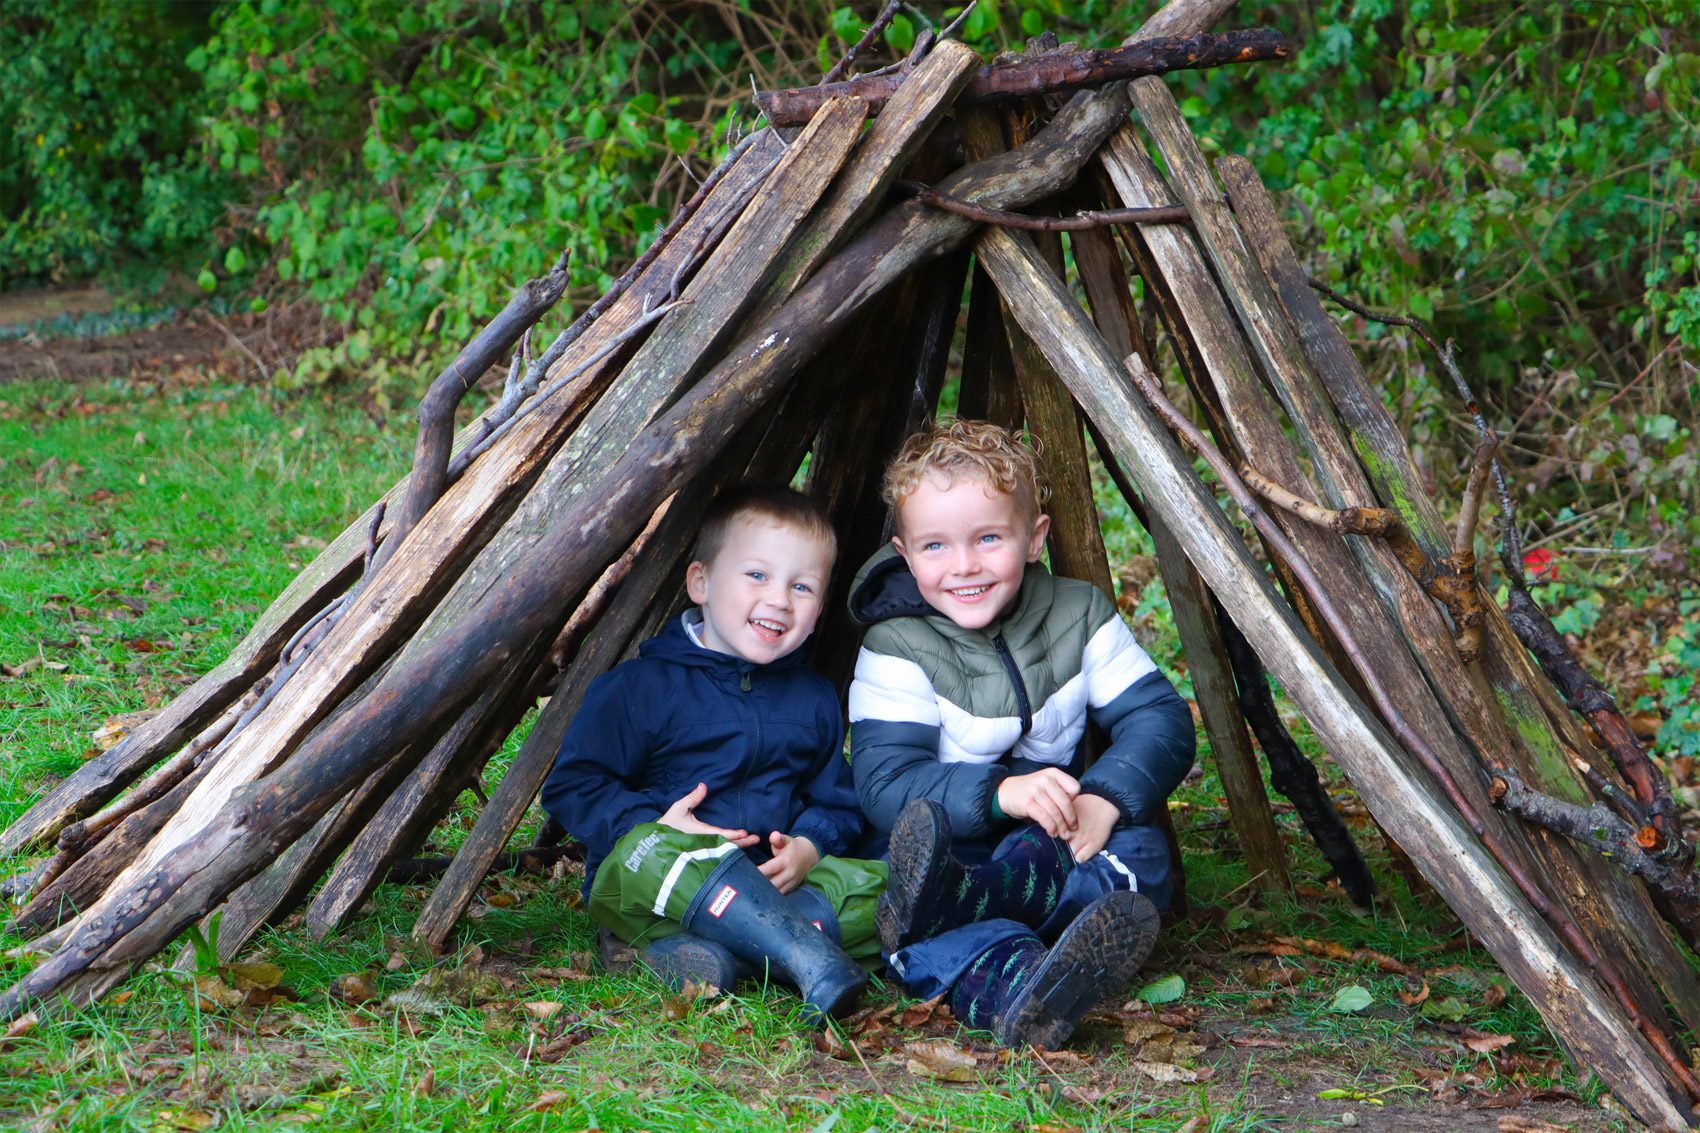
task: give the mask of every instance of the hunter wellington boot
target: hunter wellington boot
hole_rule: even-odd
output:
[[[841,1015],[851,1009],[869,980],[865,972],[824,931],[799,912],[792,899],[780,893],[751,860],[742,853],[732,853],[709,876],[687,909],[681,922],[688,931],[722,947],[759,971],[766,965],[797,988],[810,1011],[824,1017]]]
[[[889,838],[890,879],[876,909],[876,923],[882,947],[888,954],[956,927],[989,919],[1007,918],[1036,928],[1056,907],[1071,864],[1066,846],[1036,826],[1025,829],[986,863],[965,866],[951,854],[948,812],[935,800],[912,800],[900,814]]]
[[[756,969],[742,962],[724,946],[689,932],[681,932],[653,942],[642,949],[640,959],[655,975],[674,990],[681,990],[688,982],[700,987],[731,991],[739,980],[758,974]],[[785,897],[794,910],[835,944],[840,943],[841,935],[835,909],[822,890],[804,884]]]
[[[952,1011],[971,1026],[992,1029],[1001,1045],[1017,1049],[1032,1045],[1056,1050],[1068,1039],[1083,1016],[1106,998],[1123,993],[1150,953],[1159,932],[1160,917],[1154,905],[1141,894],[1121,890],[1099,897],[1076,918],[1048,951],[1035,935],[1003,942],[984,953],[958,981],[951,998]]]

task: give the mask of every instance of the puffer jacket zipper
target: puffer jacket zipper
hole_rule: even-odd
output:
[[[1032,725],[1032,710],[1028,692],[1018,665],[1002,633],[998,632],[991,640],[1014,688],[1021,720],[1021,735],[1025,736],[1030,733]]]

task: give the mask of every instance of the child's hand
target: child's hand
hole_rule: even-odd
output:
[[[775,830],[770,836],[773,857],[758,868],[783,893],[789,893],[796,889],[820,860],[820,854],[812,841],[805,837],[793,837]]]
[[[997,804],[1005,815],[1015,818],[1024,818],[1037,823],[1049,834],[1055,837],[1066,837],[1077,827],[1076,798],[1080,790],[1078,781],[1060,769],[1046,768],[1032,773],[1005,778],[997,789]]]
[[[1074,801],[1078,824],[1075,830],[1062,836],[1070,847],[1075,862],[1084,862],[1103,849],[1120,817],[1120,809],[1115,803],[1101,796],[1081,793]]]
[[[695,789],[671,805],[656,821],[661,824],[686,833],[718,835],[745,849],[760,842],[759,836],[744,830],[725,829],[705,823],[695,817],[693,812],[707,797],[706,783],[699,783]]]

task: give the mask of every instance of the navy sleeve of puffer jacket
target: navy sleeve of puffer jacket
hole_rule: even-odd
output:
[[[542,791],[543,808],[575,838],[587,846],[589,860],[598,861],[607,855],[619,838],[640,823],[656,820],[660,814],[655,802],[633,788],[651,744],[630,709],[635,698],[625,695],[623,670],[617,668],[593,681],[563,740],[557,759]]]

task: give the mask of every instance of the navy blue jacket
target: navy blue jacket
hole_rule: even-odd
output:
[[[586,886],[618,839],[641,823],[653,821],[700,782],[708,785],[707,799],[693,813],[705,823],[760,834],[764,843],[747,851],[759,863],[771,854],[766,839],[772,830],[808,838],[823,855],[844,854],[862,833],[863,823],[843,746],[844,728],[838,696],[828,681],[805,665],[801,649],[764,666],[699,646],[688,634],[681,617],[641,646],[639,657],[618,666],[593,682],[567,733],[541,796],[546,811],[587,847]]]

